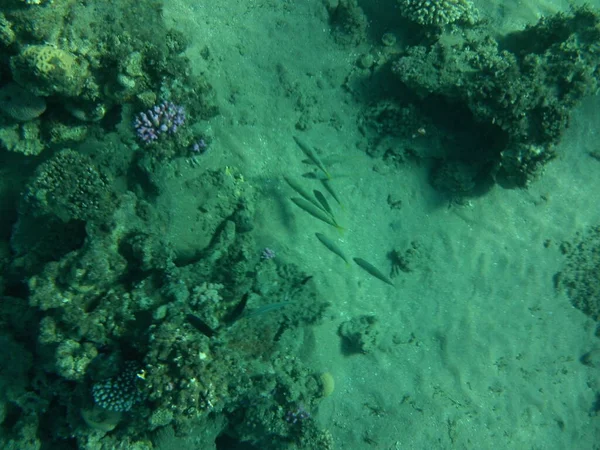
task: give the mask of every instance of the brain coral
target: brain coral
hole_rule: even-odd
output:
[[[33,45],[25,47],[18,55],[12,57],[10,63],[13,79],[22,86],[34,94],[41,96],[60,95],[72,97],[80,94],[87,76],[87,68],[81,65],[72,53],[48,45]]]
[[[458,21],[474,22],[476,13],[472,3],[468,0],[399,0],[402,15],[410,20],[422,25],[443,26]]]

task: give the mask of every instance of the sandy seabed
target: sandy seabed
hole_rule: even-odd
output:
[[[526,190],[508,190],[497,187],[462,206],[451,205],[429,186],[425,170],[410,164],[395,170],[368,156],[356,146],[362,138],[355,124],[359,106],[341,86],[362,48],[352,52],[335,44],[327,24],[327,15],[321,1],[223,0],[218,2],[168,1],[166,13],[169,24],[187,33],[192,41],[188,54],[194,66],[216,89],[221,114],[210,122],[217,164],[238,166],[261,194],[257,216],[264,245],[276,250],[279,259],[294,262],[317,278],[321,291],[332,303],[328,320],[306,336],[301,356],[318,371],[329,371],[336,381],[335,393],[323,401],[316,418],[332,432],[338,448],[416,449],[435,448],[588,449],[600,448],[600,418],[590,414],[600,388],[600,370],[580,363],[580,356],[598,345],[594,322],[572,306],[566,295],[555,290],[552,277],[565,264],[558,245],[600,222],[597,194],[600,190],[600,164],[588,156],[598,141],[600,97],[586,99],[573,113],[572,122],[558,149],[560,157],[547,165],[544,175]],[[345,231],[342,235],[291,208],[287,199],[291,194],[281,176],[302,174],[302,156],[291,138],[296,133],[319,148],[331,163],[337,190],[346,207],[339,212]],[[368,276],[356,266],[348,266],[314,240],[314,232],[329,233],[351,255],[363,257],[379,267],[389,267],[386,252],[418,242],[420,258],[413,272],[395,277],[396,289]],[[475,3],[499,33],[521,29],[544,15],[568,9],[568,1],[496,1]],[[379,349],[367,355],[343,355],[337,329],[342,321],[365,313],[378,317]],[[298,100],[314,102],[315,122],[306,132],[297,132]],[[402,200],[402,208],[391,210],[386,200],[390,194]]]

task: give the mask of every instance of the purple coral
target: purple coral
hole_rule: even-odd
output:
[[[194,142],[190,148],[191,152],[195,154],[204,154],[208,149],[208,145],[204,139],[200,138],[198,141]]]
[[[150,143],[158,139],[161,134],[175,134],[180,126],[184,125],[185,119],[185,111],[183,107],[170,102],[165,102],[156,105],[147,111],[139,113],[136,117],[134,122],[134,126],[138,138],[145,143]]]
[[[312,418],[311,417],[310,413],[304,409],[303,405],[298,405],[293,409],[288,411],[285,416],[286,421],[291,424],[301,424],[308,419]]]
[[[261,253],[261,259],[265,260],[269,260],[274,258],[276,255],[275,251],[272,249],[268,247],[265,247]]]

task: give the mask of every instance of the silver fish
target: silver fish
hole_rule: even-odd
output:
[[[346,262],[346,264],[349,264],[348,260],[342,250],[331,240],[321,233],[315,233],[315,235],[320,242],[328,249]]]
[[[317,207],[323,209],[321,206],[310,193],[303,188],[299,183],[292,179],[284,175],[284,179],[290,187],[294,190],[306,200],[310,202]]]
[[[392,281],[373,265],[361,258],[356,258],[356,257],[352,259],[356,264],[371,275],[392,286],[395,287]]]
[[[300,208],[314,217],[340,230],[344,229],[336,222],[334,218],[330,216],[324,211],[320,208],[316,206],[311,202],[304,199],[304,198],[294,197],[290,199]]]
[[[322,163],[313,151],[305,142],[301,141],[298,137],[294,136],[293,138],[298,146],[303,152],[306,156],[310,160],[325,174],[327,178],[332,178],[328,172]]]
[[[319,191],[315,189],[314,191],[313,189],[313,194],[323,210],[325,210],[329,215],[333,217],[333,213],[331,208],[327,200],[323,194]]]

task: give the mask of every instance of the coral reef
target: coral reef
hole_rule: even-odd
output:
[[[70,149],[66,149],[59,152],[49,160],[39,166],[24,198],[26,206],[34,216],[42,216],[49,215],[60,219],[65,222],[72,220],[88,220],[97,218],[105,213],[109,203],[109,181],[98,170],[89,158]]]
[[[10,63],[13,79],[19,84],[35,95],[42,96],[61,95],[67,97],[74,97],[80,94],[89,74],[86,66],[80,63],[72,53],[49,45],[31,45],[26,47],[17,55],[12,57]]]
[[[0,43],[6,64],[2,69],[5,75],[0,83],[0,110],[7,120],[0,121],[0,146],[23,155],[35,155],[48,148],[54,149],[68,142],[80,142],[91,132],[99,133],[104,132],[102,120],[109,117],[112,122],[121,114],[120,107],[127,104],[135,105],[123,119],[130,123],[134,120],[130,111],[151,108],[159,98],[172,100],[185,98],[187,112],[195,117],[209,117],[215,113],[215,106],[210,102],[211,88],[202,77],[192,77],[185,58],[180,54],[186,49],[187,41],[182,33],[168,29],[162,24],[161,13],[151,0],[136,2],[125,0],[112,5],[93,4],[59,1],[37,7],[14,2],[2,11],[0,18]],[[23,138],[25,127],[18,127],[14,122],[37,121],[38,136]],[[189,136],[182,146],[192,144],[193,136]],[[166,149],[163,153],[171,155],[177,153],[172,149]]]
[[[600,38],[598,15],[586,6],[542,20],[537,24],[503,39],[501,43],[487,34],[484,28],[463,31],[461,35],[443,36],[433,44],[412,46],[393,65],[393,71],[405,86],[422,98],[424,107],[431,109],[429,102],[435,101],[441,110],[453,110],[452,114],[464,116],[463,124],[472,122],[471,142],[462,140],[463,151],[449,156],[473,166],[471,178],[485,178],[486,172],[505,186],[525,186],[539,173],[544,164],[554,157],[554,147],[569,122],[569,113],[579,100],[597,90],[600,53],[597,49]],[[438,119],[438,127],[449,127]],[[488,141],[487,148],[481,148],[484,141]]]
[[[29,273],[27,302],[31,311],[37,311],[35,348],[40,370],[52,380],[35,397],[52,415],[44,422],[45,432],[58,440],[67,435],[81,448],[113,448],[117,439],[131,448],[141,444],[151,432],[176,427],[179,435],[193,434],[199,428],[213,431],[205,437],[207,446],[214,445],[215,436],[224,433],[240,441],[251,441],[264,448],[332,448],[331,436],[320,428],[312,416],[324,393],[319,375],[289,353],[297,346],[304,328],[321,320],[328,304],[320,298],[312,279],[294,266],[262,258],[251,232],[252,195],[249,189],[233,184],[230,191],[221,188],[221,182],[236,180],[230,175],[212,176],[208,169],[198,176],[233,199],[204,205],[216,224],[203,228],[211,232],[204,251],[183,263],[160,232],[161,220],[152,207],[130,193],[103,208],[86,211],[83,198],[111,193],[110,178],[101,176],[90,158],[67,148],[40,165],[23,199],[17,230],[24,229],[40,216],[63,225],[83,223],[86,239],[71,247],[61,240],[27,243],[25,230],[12,236],[23,257],[14,259],[8,273]],[[23,431],[26,423],[15,423],[13,435]],[[67,405],[65,414],[57,412],[58,405]],[[42,425],[27,421],[34,431]],[[48,406],[49,397],[61,399]],[[0,308],[5,316],[16,314]],[[36,419],[40,413],[37,409],[30,416]],[[108,432],[119,429],[118,436]]]
[[[185,111],[183,107],[175,105],[171,102],[165,102],[156,105],[147,111],[139,113],[135,118],[134,125],[137,137],[144,143],[150,143],[158,139],[160,135],[167,134],[175,134],[179,128],[185,123]]]
[[[476,22],[477,13],[471,1],[467,0],[398,0],[401,14],[412,21],[418,24],[423,25],[440,27],[449,24],[460,21],[470,23]]]
[[[143,400],[142,392],[139,385],[143,380],[143,373],[139,367],[135,362],[130,361],[125,363],[125,367],[114,377],[95,383],[92,387],[92,394],[95,404],[101,408],[109,411],[118,412],[126,412],[131,410],[135,405]]]

